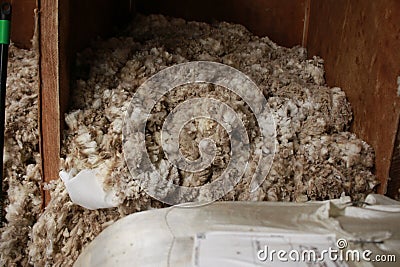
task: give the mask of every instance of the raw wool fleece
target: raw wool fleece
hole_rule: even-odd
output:
[[[32,226],[37,220],[41,211],[42,198],[41,193],[40,157],[38,143],[39,138],[38,119],[38,61],[37,54],[32,50],[19,49],[11,45],[9,52],[8,75],[7,81],[6,106],[5,146],[4,165],[4,179],[3,186],[5,202],[6,223],[0,230],[1,239],[0,248],[0,266],[28,266],[27,246]]]
[[[246,176],[234,191],[225,196],[223,200],[296,201],[319,200],[340,197],[343,193],[357,200],[364,198],[378,184],[371,171],[374,160],[373,151],[370,146],[347,131],[352,118],[350,106],[342,89],[325,87],[323,60],[318,58],[307,60],[305,48],[295,47],[291,49],[280,47],[268,39],[255,36],[239,25],[220,23],[212,25],[153,15],[148,17],[138,16],[123,36],[95,42],[93,46],[78,56],[76,85],[73,93],[72,108],[65,118],[68,128],[65,133],[62,152],[63,156],[62,165],[65,170],[102,168],[106,188],[115,188],[121,205],[114,209],[91,211],[78,207],[71,202],[62,183],[58,180],[48,186],[52,196],[51,203],[33,228],[30,249],[30,263],[40,266],[62,266],[71,265],[85,246],[103,229],[116,220],[133,212],[164,206],[147,196],[138,186],[127,170],[122,149],[122,128],[124,115],[137,88],[148,78],[164,68],[179,63],[198,60],[216,61],[232,66],[249,75],[264,93],[273,112],[277,127],[277,147],[275,159],[269,175],[256,194],[249,194]],[[189,85],[172,92],[154,108],[153,116],[147,127],[147,148],[154,164],[161,166],[165,160],[160,144],[159,133],[163,118],[181,101],[194,96],[217,96],[241,115],[249,129],[251,140],[257,140],[257,124],[243,101],[225,91],[208,86]],[[228,151],[226,137],[217,124],[207,121],[198,120],[187,125],[182,134],[182,151],[187,155],[197,155],[197,143],[201,138],[211,136],[221,147],[211,169],[192,176],[172,168],[168,177],[176,183],[190,186],[208,183],[223,168],[229,157],[221,155]]]

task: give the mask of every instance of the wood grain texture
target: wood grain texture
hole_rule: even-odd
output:
[[[11,38],[12,42],[14,42],[16,46],[26,49],[32,47],[31,40],[33,37],[35,25],[34,10],[37,6],[36,0],[12,0],[8,2],[12,3],[13,12],[12,16],[11,33]]]
[[[397,78],[400,74],[400,1],[392,0],[374,1],[352,0],[312,0],[309,27],[308,47],[310,55],[319,54],[325,61],[326,77],[328,85],[341,87],[346,93],[354,111],[354,120],[351,130],[374,147],[376,154],[376,174],[381,183],[379,190],[380,194],[386,192],[391,160],[400,112],[400,99],[397,95]]]
[[[304,20],[303,35],[302,42],[302,46],[305,47],[307,46],[309,29],[310,16],[311,0],[305,0]]]
[[[397,135],[394,148],[393,153],[390,171],[389,176],[390,178],[388,182],[388,188],[387,195],[392,198],[400,200],[400,124],[399,122],[397,133]]]
[[[39,57],[40,63],[40,72],[39,70],[40,79],[40,145],[42,161],[42,174],[45,182],[58,178],[59,166],[60,144],[60,126],[59,91],[59,51],[58,46],[59,42],[58,25],[58,1],[50,0],[40,0],[40,7],[39,25],[40,53]],[[49,202],[50,198],[47,190],[43,201],[45,205]]]
[[[304,20],[307,0],[271,0],[267,1],[263,0],[210,0],[196,1],[174,0],[136,0],[137,11],[144,14],[157,13],[198,21],[211,22],[215,20],[239,23],[245,26],[254,33],[260,36],[267,36],[279,44],[290,47],[296,45],[301,45],[303,40]]]

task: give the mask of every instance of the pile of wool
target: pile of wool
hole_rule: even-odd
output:
[[[250,77],[259,87],[268,101],[276,123],[277,131],[277,145],[275,158],[270,172],[256,194],[249,194],[248,185],[250,174],[245,176],[233,191],[226,195],[222,200],[295,201],[320,200],[340,197],[343,193],[359,201],[374,189],[378,181],[371,172],[374,161],[373,151],[370,146],[347,131],[352,119],[351,108],[342,89],[326,87],[324,79],[323,60],[319,58],[307,59],[305,48],[295,47],[290,49],[278,46],[266,37],[261,38],[253,35],[242,26],[226,23],[207,24],[153,15],[149,16],[138,16],[122,36],[96,42],[78,56],[71,111],[66,114],[65,119],[68,126],[64,136],[62,166],[65,170],[102,168],[105,188],[112,188],[118,192],[119,206],[113,209],[91,211],[78,207],[71,202],[61,181],[56,181],[48,186],[52,196],[51,203],[35,225],[32,232],[32,242],[29,247],[31,264],[58,266],[72,264],[82,250],[105,226],[130,213],[163,206],[163,204],[147,196],[129,172],[125,162],[122,146],[122,128],[125,113],[137,88],[150,77],[166,67],[180,63],[198,60],[220,62],[238,69]],[[166,161],[159,138],[163,120],[179,103],[192,97],[214,97],[223,101],[239,113],[248,129],[250,142],[256,142],[259,134],[254,116],[243,101],[226,90],[208,85],[186,85],[171,92],[157,104],[147,125],[146,143],[149,154],[154,164],[160,166]],[[229,160],[229,143],[226,135],[218,124],[205,120],[195,120],[183,128],[181,149],[185,155],[196,157],[198,141],[205,137],[212,138],[219,147],[216,159],[210,168],[193,175],[171,168],[169,178],[179,185],[194,186],[210,182],[217,176]],[[255,162],[251,162],[249,169],[254,171]]]
[[[4,181],[3,181],[5,216],[6,221],[0,231],[1,238],[0,249],[0,266],[28,266],[27,245],[29,240],[31,229],[39,216],[42,204],[41,191],[40,159],[38,142],[39,138],[38,119],[38,57],[34,50],[27,50],[19,49],[11,45],[9,55],[6,102],[5,148],[4,163]]]

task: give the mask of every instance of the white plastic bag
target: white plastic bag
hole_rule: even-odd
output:
[[[103,187],[103,182],[101,178],[98,174],[99,173],[97,169],[92,170],[83,170],[74,176],[72,170],[68,173],[64,171],[59,172],[60,177],[64,183],[71,199],[74,203],[91,210],[116,207],[118,204],[114,191],[110,190],[106,192]]]

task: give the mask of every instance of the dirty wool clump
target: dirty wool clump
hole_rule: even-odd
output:
[[[225,23],[207,24],[153,15],[145,17],[138,16],[123,36],[97,42],[78,56],[76,84],[73,95],[72,108],[65,118],[68,128],[65,133],[62,166],[65,170],[102,169],[105,189],[116,189],[120,205],[114,209],[91,211],[78,207],[71,202],[62,183],[57,181],[48,186],[52,193],[52,201],[33,229],[30,250],[31,264],[57,266],[72,264],[82,249],[105,227],[117,219],[133,212],[164,206],[146,195],[129,172],[125,162],[122,147],[122,134],[124,115],[137,88],[150,77],[166,67],[181,63],[198,60],[220,62],[238,69],[250,77],[258,86],[267,100],[276,123],[277,132],[275,158],[268,176],[256,192],[250,194],[249,183],[257,163],[254,156],[249,164],[249,170],[233,191],[224,196],[223,200],[293,201],[321,200],[335,198],[345,194],[356,200],[364,198],[378,183],[371,172],[374,162],[374,155],[371,147],[348,131],[352,117],[351,108],[342,89],[327,87],[324,80],[323,60],[319,58],[307,59],[306,50],[300,47],[288,48],[280,47],[266,37],[261,38],[253,35],[242,26]],[[154,165],[166,167],[167,161],[161,146],[160,135],[164,119],[180,103],[192,97],[213,97],[221,100],[237,112],[248,130],[249,140],[253,145],[259,138],[258,123],[244,101],[226,90],[209,85],[186,85],[169,93],[154,108],[146,130],[147,151]],[[186,124],[180,135],[180,147],[183,154],[193,160],[199,157],[198,143],[205,137],[213,139],[218,146],[215,160],[208,169],[195,174],[187,173],[172,167],[168,169],[168,178],[178,185],[196,186],[208,183],[216,178],[229,161],[230,143],[222,127],[213,121],[198,119]]]
[[[28,266],[27,249],[31,228],[39,216],[42,202],[40,186],[41,181],[40,168],[40,159],[38,143],[39,138],[38,121],[38,58],[34,50],[27,50],[19,49],[11,45],[9,55],[6,101],[6,110],[4,172],[3,190],[4,190],[5,223],[0,231],[1,238],[0,249],[0,266]]]

